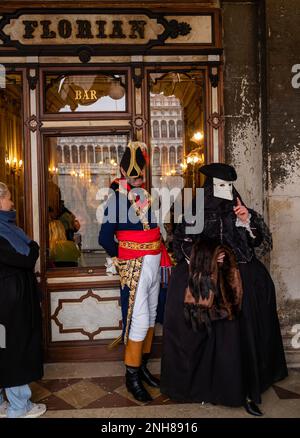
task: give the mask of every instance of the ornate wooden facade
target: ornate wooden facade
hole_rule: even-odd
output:
[[[121,331],[118,278],[106,275],[105,267],[99,265],[49,269],[47,258],[49,192],[49,139],[91,136],[124,136],[146,142],[154,158],[149,164],[148,175],[149,187],[157,158],[156,153],[163,154],[163,146],[154,134],[156,117],[151,113],[151,98],[153,75],[162,78],[171,73],[180,83],[184,77],[192,81],[201,76],[201,84],[193,89],[194,97],[190,98],[186,87],[175,92],[176,81],[169,78],[166,86],[175,87],[164,94],[181,99],[186,125],[180,130],[183,143],[176,144],[175,172],[179,168],[181,157],[191,151],[191,146],[187,140],[198,122],[204,134],[204,153],[206,162],[223,160],[223,75],[222,70],[221,19],[219,9],[214,7],[214,2],[164,2],[164,6],[157,2],[139,2],[142,6],[137,9],[134,2],[115,2],[81,1],[74,10],[69,2],[36,2],[12,1],[0,5],[0,62],[7,74],[18,74],[21,79],[22,105],[18,112],[18,123],[22,124],[23,152],[25,230],[41,245],[41,256],[36,268],[43,294],[46,357],[47,361],[109,360],[121,357],[121,349],[110,351],[106,346]],[[122,111],[102,110],[72,111],[69,97],[72,92],[73,105],[77,95],[82,106],[86,105],[70,80],[73,87],[63,103],[52,96],[51,105],[47,107],[47,74],[51,77],[75,77],[92,78],[105,75],[115,78],[124,77],[126,103]],[[65,105],[66,111],[60,112],[46,108]],[[9,121],[1,116],[4,107],[0,106],[1,126]],[[86,90],[86,97],[93,103],[91,88]],[[165,157],[170,163],[173,152],[171,148]],[[81,163],[80,150],[76,149],[77,163]],[[192,114],[197,114],[197,122],[191,120]],[[103,97],[112,92],[111,87],[109,92],[103,91]],[[157,136],[161,137],[162,125]],[[88,156],[88,145],[84,153]],[[187,173],[186,183],[191,177]],[[155,148],[151,151],[151,142]],[[159,154],[159,163],[163,159]]]

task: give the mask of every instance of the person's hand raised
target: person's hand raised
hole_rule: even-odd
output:
[[[244,206],[242,204],[239,198],[237,198],[237,205],[234,207],[233,208],[234,212],[239,219],[243,222],[245,223],[248,221],[249,217],[249,213],[248,209]]]

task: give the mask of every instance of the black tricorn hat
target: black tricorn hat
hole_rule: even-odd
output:
[[[126,173],[128,177],[139,177],[146,163],[146,159],[145,152],[146,145],[141,142],[130,142],[126,148],[122,158],[120,162],[120,165]]]
[[[200,168],[199,171],[205,175],[210,177],[215,178],[221,179],[227,181],[234,181],[237,179],[237,175],[235,170],[234,167],[223,163],[210,163],[212,164],[205,165]]]

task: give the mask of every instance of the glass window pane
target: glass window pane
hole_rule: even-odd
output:
[[[22,115],[22,77],[21,73],[5,74],[5,81],[0,85],[5,87],[0,89],[0,181],[8,185],[17,213],[17,222],[20,227],[24,229],[24,177],[23,170],[24,166],[23,145],[23,136],[22,132],[23,128]]]
[[[154,187],[193,187],[199,185],[198,176],[198,168],[205,158],[204,119],[204,96],[203,73],[199,71],[191,71],[184,73],[178,72],[150,73],[150,104],[151,128],[152,168],[152,183]],[[200,160],[195,163],[187,159],[191,153],[196,153]]]
[[[45,109],[46,113],[67,113],[90,112],[122,112],[126,111],[126,76],[123,74],[90,74],[88,75],[72,73],[73,74],[46,74],[45,81]]]
[[[101,224],[101,220],[109,186],[114,179],[119,176],[119,164],[121,156],[121,151],[124,151],[128,141],[127,135],[90,135],[86,136],[46,137],[46,147],[48,159],[48,205],[49,217],[48,268],[79,266],[104,266],[106,253],[98,244],[98,236]]]

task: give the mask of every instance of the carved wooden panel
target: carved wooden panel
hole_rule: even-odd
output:
[[[119,289],[87,289],[89,290],[51,292],[51,335],[52,341],[87,340],[91,341],[96,340],[112,339],[118,336],[121,332],[122,325],[121,320],[121,312],[119,294]]]

